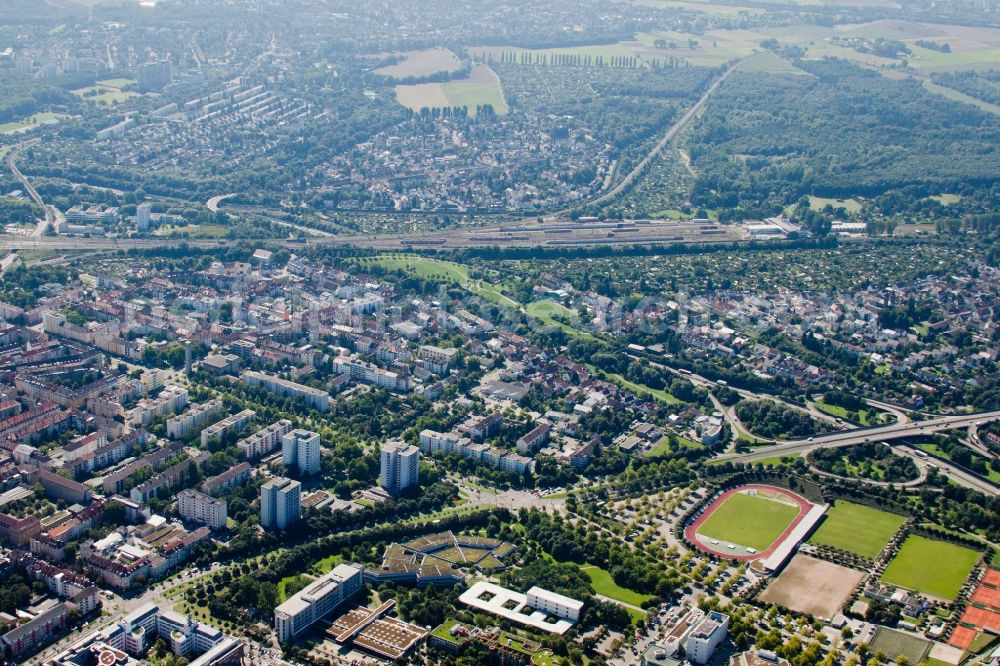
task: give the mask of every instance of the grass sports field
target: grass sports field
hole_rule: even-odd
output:
[[[910,664],[920,664],[926,656],[931,646],[930,642],[917,637],[884,627],[880,627],[871,642],[870,647],[872,651],[882,653],[887,659],[896,661],[899,656],[906,656]]]
[[[981,557],[981,553],[964,547],[911,534],[907,539],[882,575],[882,580],[888,584],[924,593],[941,599],[954,600],[972,569]]]
[[[868,558],[875,559],[906,519],[901,516],[845,501],[839,501],[827,512],[826,518],[811,538],[810,543],[830,546]]]
[[[773,500],[744,493],[734,493],[697,529],[699,534],[719,541],[732,543],[762,551],[766,550],[782,533],[799,513],[798,507]]]

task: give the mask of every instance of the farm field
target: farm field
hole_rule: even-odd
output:
[[[698,535],[764,551],[777,539],[799,513],[798,508],[782,502],[742,493],[735,493],[713,512],[698,530]]]
[[[791,63],[769,52],[760,54],[744,63],[739,67],[740,71],[776,74],[784,74],[810,76],[808,73],[796,67]]]
[[[912,534],[904,543],[883,574],[882,579],[885,583],[924,593],[944,600],[954,600],[968,575],[982,556],[979,552],[947,542],[934,540]]]
[[[404,58],[401,62],[376,69],[374,73],[397,79],[404,79],[408,77],[424,77],[443,72],[454,72],[461,69],[461,62],[453,52],[445,48],[436,48],[418,51],[413,51],[401,54]]]
[[[838,501],[827,513],[825,519],[810,539],[810,543],[829,546],[872,559],[875,559],[906,519],[897,515],[850,502]]]
[[[475,115],[476,106],[491,105],[496,113],[500,115],[506,114],[509,109],[504,97],[499,79],[491,69],[483,65],[475,65],[467,78],[441,83],[429,83],[395,86],[395,92],[399,103],[415,111],[425,108],[466,107],[470,115]]]
[[[580,567],[589,577],[596,593],[634,606],[640,606],[644,602],[654,598],[650,595],[639,593],[619,586],[613,579],[609,572],[594,565],[587,565]]]
[[[809,200],[810,208],[814,210],[823,210],[828,204],[834,208],[844,208],[849,213],[859,213],[862,207],[861,203],[854,199],[836,199],[819,197],[810,195]]]
[[[911,664],[920,664],[929,652],[931,646],[931,642],[885,627],[880,627],[877,631],[870,644],[871,651],[883,654],[886,658],[895,661],[900,655],[905,655]]]
[[[847,601],[857,586],[866,575],[862,572],[819,559],[800,554],[795,556],[778,578],[771,582],[761,596],[762,601],[775,604],[793,611],[831,620]]]

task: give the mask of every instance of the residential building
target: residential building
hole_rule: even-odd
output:
[[[201,435],[201,444],[204,448],[212,438],[221,439],[229,432],[241,432],[256,414],[253,410],[246,409],[236,414],[230,415],[202,430]]]
[[[327,392],[294,382],[282,379],[278,377],[255,371],[245,371],[239,376],[243,381],[252,386],[258,386],[271,393],[281,396],[285,396],[303,400],[309,406],[320,411],[328,411],[330,397]]]
[[[209,478],[204,481],[201,488],[204,493],[209,494],[227,488],[239,485],[249,478],[251,467],[248,462],[242,462],[234,467],[214,477]]]
[[[244,456],[249,460],[258,458],[269,453],[275,449],[281,441],[281,437],[292,430],[293,424],[288,419],[282,419],[241,440],[237,444]]]
[[[178,510],[181,516],[190,521],[206,524],[214,530],[225,529],[227,520],[227,502],[193,490],[187,489],[177,494]]]
[[[299,520],[301,516],[301,484],[297,481],[281,477],[277,477],[270,480],[261,486],[261,525],[266,529],[283,529]]]
[[[166,425],[167,436],[173,439],[185,439],[189,434],[202,427],[215,417],[223,408],[222,402],[216,398],[201,404],[192,404],[190,408],[183,413],[168,419]]]
[[[320,472],[320,438],[318,433],[302,429],[295,429],[281,436],[283,461],[286,468],[296,467],[301,475],[312,475]]]
[[[188,404],[189,400],[188,390],[175,385],[166,386],[156,399],[142,399],[130,413],[130,420],[133,425],[148,426],[154,421],[167,415],[175,413]]]
[[[416,446],[408,445],[401,442],[389,442],[382,447],[381,454],[380,484],[385,490],[394,495],[408,487],[419,484],[419,465],[420,453]]]
[[[140,231],[144,231],[149,230],[151,223],[151,204],[147,202],[144,202],[137,205],[136,212],[136,217],[137,229]]]
[[[137,76],[138,80],[138,92],[145,93],[162,90],[163,88],[172,83],[173,79],[172,63],[168,60],[165,59],[144,64],[139,67]]]

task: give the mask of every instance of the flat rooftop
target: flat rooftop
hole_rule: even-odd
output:
[[[481,581],[476,583],[458,598],[461,602],[471,607],[479,609],[532,628],[561,635],[567,632],[574,625],[569,621],[552,617],[531,608],[529,613],[524,612],[528,607],[526,595],[485,581]]]

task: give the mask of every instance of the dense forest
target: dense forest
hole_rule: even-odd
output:
[[[936,73],[932,75],[932,80],[936,83],[959,91],[968,95],[987,102],[1000,105],[1000,70],[978,71],[970,70],[957,72]]]
[[[828,59],[796,62],[804,75],[773,75],[738,71],[714,96],[689,140],[690,154],[699,173],[692,196],[694,204],[710,207],[732,208],[749,216],[773,215],[807,194],[832,197],[875,196],[910,186],[927,196],[951,191],[963,184],[986,190],[1000,181],[1000,126],[993,117],[971,106],[951,101],[926,91],[918,80],[891,80],[842,60]]]

